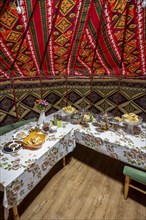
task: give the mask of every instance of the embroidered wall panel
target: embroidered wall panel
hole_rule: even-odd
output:
[[[41,98],[45,99],[49,102],[49,106],[46,110],[46,115],[47,115],[60,109],[68,104],[73,106],[77,109],[85,108],[90,110],[95,113],[106,112],[104,111],[110,112],[115,115],[121,116],[121,114],[128,112],[128,113],[133,112],[139,115],[146,121],[146,104],[145,100],[146,94],[145,85],[144,81],[140,80],[131,81],[127,80],[118,81],[116,77],[111,80],[107,79],[92,79],[92,81],[89,79],[71,79],[67,81],[60,79],[56,80],[31,81],[33,80],[21,81],[16,80],[11,85],[10,81],[5,82],[0,85],[0,99],[1,107],[0,120],[1,126],[15,122],[23,119],[27,119],[35,117],[38,118],[40,113],[35,107],[34,104],[36,100]]]

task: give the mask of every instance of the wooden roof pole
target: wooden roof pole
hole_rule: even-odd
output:
[[[61,0],[58,5],[58,6],[54,20],[50,33],[48,37],[44,52],[42,58],[42,60],[40,64],[40,71],[41,71],[43,64],[44,60],[47,50],[48,45],[52,34],[52,32],[54,28],[57,17],[58,11],[63,0]]]
[[[15,91],[14,80],[12,76],[10,79],[12,90],[13,95],[14,99],[14,103],[16,115],[17,122],[19,118],[19,114],[17,104],[16,95]]]
[[[101,24],[101,20],[103,12],[104,7],[106,0],[104,0],[102,4],[101,14],[100,15],[99,26],[97,31],[97,35],[95,48],[92,62],[91,66],[91,70],[90,83],[90,111],[92,111],[92,84],[94,72],[93,74],[92,71],[95,59],[97,47],[98,41],[100,30]]]
[[[83,9],[83,3],[82,3],[80,11],[78,18],[78,19],[75,30],[74,29],[74,33],[70,47],[67,59],[67,62],[66,69],[68,69],[69,60],[72,49],[75,37],[78,27],[80,19],[79,19],[82,11]],[[71,76],[73,75],[72,73]]]
[[[96,53],[98,42],[99,35],[101,28],[101,20],[104,9],[104,7],[106,0],[103,0],[101,12],[100,17],[100,19],[99,23],[100,21],[99,26],[97,32],[96,44],[93,57],[91,68],[91,72],[92,71],[95,59]],[[95,73],[91,74],[94,75],[94,74]]]
[[[2,8],[0,12],[0,19],[6,7],[9,0],[5,0],[7,1],[4,1]]]
[[[121,70],[122,68],[122,64],[124,56],[124,47],[126,39],[126,28],[128,19],[129,5],[130,0],[128,0],[126,6],[126,15],[124,29],[123,40],[121,53],[120,68]],[[118,90],[117,95],[118,95],[117,99],[116,114],[117,116],[119,112],[119,105],[121,96],[120,95],[121,86],[122,74],[120,74],[120,77],[118,79]]]
[[[123,39],[121,53],[121,57],[120,66],[122,69],[122,64],[124,56],[124,48],[126,40],[126,29],[128,20],[129,6],[130,0],[128,0],[126,6],[126,15],[124,28]]]
[[[12,71],[18,56],[20,51],[25,38],[28,30],[31,22],[34,14],[36,10],[39,0],[36,0],[34,7],[34,8],[29,19],[29,21],[27,25],[26,29],[23,35],[22,40],[20,44],[16,55],[13,63],[10,70]]]

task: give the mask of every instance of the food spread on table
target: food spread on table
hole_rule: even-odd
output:
[[[11,141],[6,144],[3,148],[3,152],[10,153],[14,152],[21,148],[23,142],[23,144],[24,148],[36,148],[36,149],[41,147],[45,140],[47,133],[51,133],[57,131],[57,126],[51,126],[51,121],[45,123],[42,127],[42,128],[37,126],[33,127],[26,131],[21,130],[14,133],[13,137],[18,140],[22,140],[22,142],[20,141]],[[138,123],[141,119],[141,117],[140,117],[134,113],[125,113],[121,118],[118,116],[113,116],[109,113],[99,113],[101,114],[95,116],[96,121],[95,119],[92,123],[92,125],[96,127],[96,130],[102,132],[110,130],[114,130],[116,125],[118,125],[123,121],[130,124],[136,125],[140,124]],[[63,112],[64,111],[68,113],[73,113],[69,121],[73,124],[79,124],[84,127],[89,127],[88,121],[89,122],[90,122],[92,117],[90,113],[91,112],[84,111],[82,114],[79,112],[76,113],[76,109],[71,106],[68,106],[63,108]]]
[[[67,116],[71,120],[69,121],[62,122],[62,127],[58,129],[56,133],[50,133],[50,127],[54,130],[53,119],[53,115],[47,119],[43,126],[37,127],[36,123],[23,127],[17,129],[12,132],[2,136],[1,153],[1,168],[2,183],[4,186],[8,196],[6,202],[7,207],[11,208],[11,204],[18,205],[31,190],[31,185],[35,186],[52,167],[63,157],[74,150],[76,142],[97,151],[118,159],[124,162],[138,167],[144,169],[145,167],[144,161],[145,157],[145,137],[144,128],[146,124],[142,123],[141,125],[135,126],[133,134],[128,136],[126,123],[122,123],[112,124],[116,118],[114,117],[106,119],[94,114],[93,122],[88,123],[88,121],[83,118],[83,114],[75,115],[75,118],[79,125],[73,125],[70,123],[73,115]],[[28,136],[24,139],[26,143],[25,145],[23,140],[20,142],[12,141],[14,137],[12,135],[19,131],[24,131],[28,132]],[[11,189],[12,193],[15,189],[22,193],[18,193],[18,198],[14,192],[14,197],[12,197]],[[84,114],[90,115],[90,112],[85,111]],[[42,132],[46,134],[41,139],[39,135],[44,135]],[[78,117],[82,121],[78,122]],[[38,134],[35,137],[34,132]],[[13,203],[8,204],[13,200]],[[112,125],[111,129],[108,128]]]

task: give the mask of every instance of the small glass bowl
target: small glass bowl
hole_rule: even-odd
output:
[[[110,121],[111,124],[116,125],[120,124],[121,122],[114,118],[113,117]]]
[[[105,112],[104,113],[100,113],[99,116],[100,117],[105,120],[110,120],[114,117],[113,116],[111,113]]]
[[[126,131],[129,135],[130,134],[134,135],[134,127],[140,125],[142,123],[142,119],[139,115],[138,117],[138,121],[130,121],[126,119],[128,118],[122,117],[123,118],[123,122],[127,125]]]
[[[91,122],[92,118],[92,114],[89,112],[86,112],[82,113],[82,119],[87,122]]]
[[[79,124],[81,121],[81,114],[73,114],[71,117],[71,123],[74,124]]]
[[[42,126],[42,130],[45,132],[49,131],[50,124],[49,123],[46,123]]]
[[[137,126],[141,124],[142,120],[142,119],[139,115],[138,117],[138,121],[131,121],[126,118],[122,116],[123,122],[128,125],[131,126]]]
[[[53,125],[49,128],[49,132],[52,133],[57,131],[57,126]]]

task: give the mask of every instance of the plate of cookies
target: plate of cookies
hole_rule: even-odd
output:
[[[129,125],[135,126],[139,125],[142,121],[142,118],[134,113],[125,113],[122,117],[124,123],[125,123]]]

